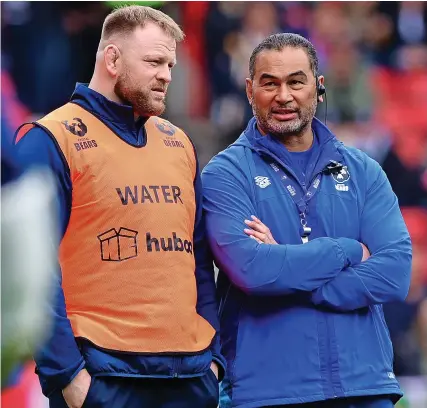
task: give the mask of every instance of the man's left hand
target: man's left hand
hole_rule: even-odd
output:
[[[219,370],[218,366],[216,362],[212,362],[210,368],[216,377],[218,381],[219,378]]]

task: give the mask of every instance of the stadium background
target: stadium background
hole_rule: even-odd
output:
[[[414,243],[413,277],[407,302],[387,306],[386,314],[396,353],[396,372],[408,396],[401,406],[427,408],[427,35],[427,2],[198,2],[138,2],[158,7],[176,19],[186,33],[186,41],[178,48],[178,65],[174,68],[165,117],[186,130],[196,143],[202,167],[215,154],[237,138],[251,113],[245,94],[244,85],[251,51],[264,37],[277,32],[292,31],[308,37],[316,45],[327,91],[327,123],[344,143],[361,148],[383,166],[397,195]],[[76,82],[90,82],[103,18],[118,2],[1,2],[1,115],[2,137],[10,142],[14,130],[21,122],[37,118],[65,103],[73,90]],[[48,406],[39,391],[37,380],[30,363],[17,371],[17,385],[2,393],[3,407],[39,408]],[[326,113],[322,103],[317,116],[323,121]]]

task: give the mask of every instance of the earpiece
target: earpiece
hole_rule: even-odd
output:
[[[326,89],[324,85],[319,83],[318,77],[316,77],[316,81],[317,95],[320,96],[325,94],[326,93]]]
[[[326,89],[324,85],[320,84],[319,83],[317,88],[318,96],[324,95],[326,93]]]
[[[324,95],[326,96],[324,98],[326,103],[325,114],[324,124],[326,125],[327,124],[326,120],[327,116],[327,110],[328,104],[327,106],[326,87],[322,84],[320,83],[318,78],[316,75],[316,83],[317,99],[320,103],[320,98],[323,94]]]

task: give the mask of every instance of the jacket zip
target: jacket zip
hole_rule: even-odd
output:
[[[331,335],[328,322],[329,318],[328,316],[322,316],[326,326],[326,340],[325,338],[327,357],[326,355],[325,361],[327,368],[327,380],[331,389],[332,393],[331,398],[337,398],[335,388],[332,377],[331,344],[330,337]],[[301,183],[295,173],[279,159],[273,154],[267,150],[263,149],[256,149],[256,152],[261,156],[267,156],[273,159],[293,176],[295,180],[305,193],[307,192],[305,183]],[[311,176],[309,184],[310,186],[316,177],[324,171],[322,169]],[[318,160],[320,160],[320,152],[319,154]],[[307,207],[307,213],[308,211],[308,205]]]

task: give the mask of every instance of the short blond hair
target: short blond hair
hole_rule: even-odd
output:
[[[101,37],[101,41],[107,40],[115,34],[122,35],[129,35],[138,27],[144,28],[148,21],[160,27],[163,31],[177,42],[184,40],[184,33],[176,22],[170,17],[161,11],[145,6],[131,5],[133,6],[122,6],[112,11],[106,18],[103,24]]]

